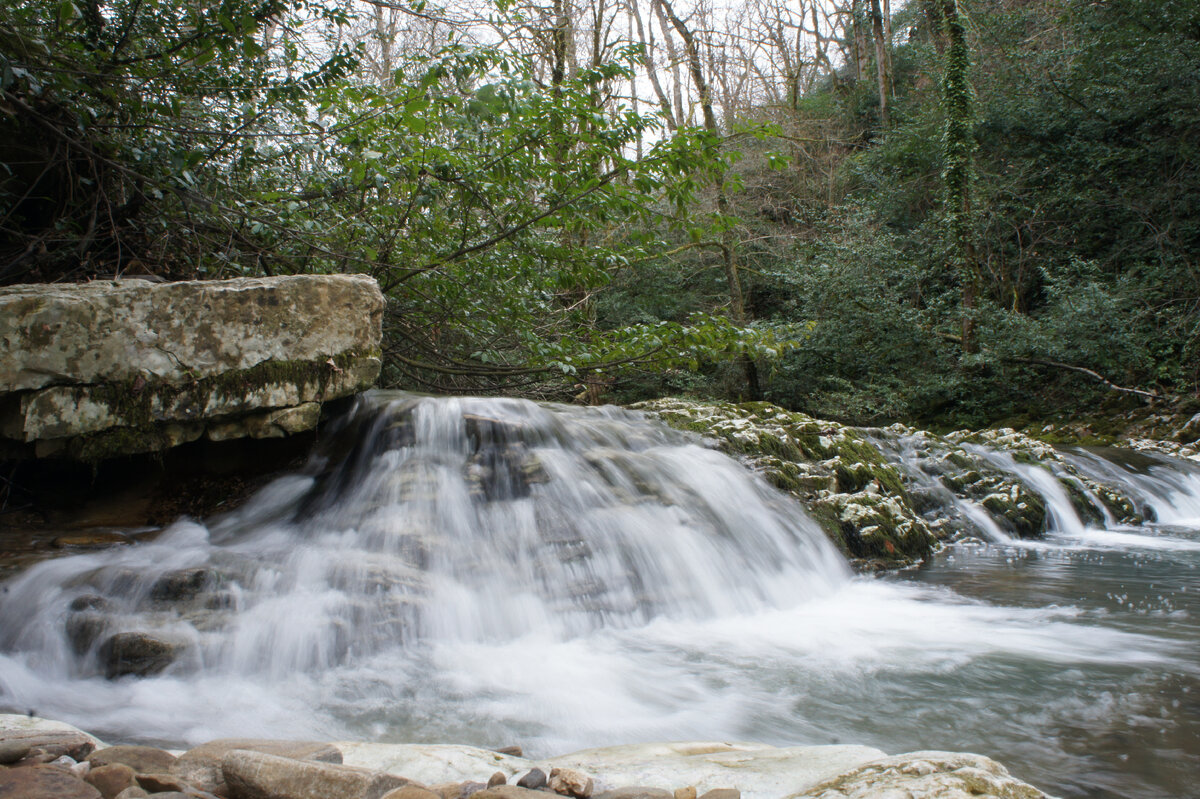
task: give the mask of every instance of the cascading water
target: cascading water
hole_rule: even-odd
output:
[[[882,579],[856,578],[802,509],[723,456],[628,411],[541,406],[517,400],[437,399],[379,393],[365,399],[304,473],[278,479],[239,511],[205,523],[181,520],[148,544],[45,561],[5,584],[0,607],[0,704],[71,721],[111,738],[181,744],[229,734],[525,745],[534,755],[644,740],[741,739],[783,744],[864,743],[895,752],[924,748],[966,749],[998,758],[1023,778],[1068,796],[1187,796],[1200,763],[1199,560],[1195,531],[1181,522],[1200,495],[1196,472],[1164,461],[1127,479],[1113,459],[1075,452],[1069,461],[1095,480],[1138,485],[1139,501],[1174,523],[1110,531],[1158,542],[1157,547],[1098,547],[1086,535],[1105,531],[1058,521],[1075,503],[1043,487],[1055,528],[1044,542],[1013,542],[979,504],[952,497],[966,524],[991,522],[996,543],[951,546],[925,568]],[[1035,492],[1047,471],[980,452]],[[114,638],[136,664],[166,657],[141,677],[113,672]]]

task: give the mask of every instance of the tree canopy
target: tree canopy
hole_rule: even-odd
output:
[[[621,400],[677,391],[745,397],[758,392],[786,406],[848,420],[930,419],[975,423],[1084,405],[1117,388],[1132,400],[1200,391],[1200,175],[1200,10],[1177,0],[923,1],[892,9],[887,3],[749,0],[729,6],[661,0],[404,3],[381,0],[230,0],[185,4],[154,0],[23,0],[0,11],[0,284],[136,275],[191,279],[315,272],[370,273],[386,291],[385,382],[438,391],[505,391],[566,398],[585,387]]]

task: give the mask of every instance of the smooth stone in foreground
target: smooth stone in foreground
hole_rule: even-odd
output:
[[[1011,776],[1005,767],[993,760],[977,754],[934,751],[919,751],[881,759],[861,766],[802,792],[790,795],[787,799],[882,799],[886,797],[903,797],[907,799],[1050,799],[1042,791]]]
[[[886,753],[872,747],[848,745],[779,748],[755,743],[677,742],[627,745],[586,750],[546,760],[551,766],[571,768],[595,775],[605,789],[631,785],[661,788],[669,792],[682,785],[694,786],[700,794],[719,788],[737,787],[745,799],[772,799],[801,791],[866,763],[886,757]]]
[[[231,796],[235,799],[360,799],[380,799],[389,792],[411,784],[410,780],[397,776],[355,767],[295,759],[245,750],[233,750],[222,760],[222,771]]]
[[[0,797],[16,799],[102,799],[102,795],[97,789],[74,776],[68,771],[58,767],[45,765],[0,769]]]
[[[118,745],[97,750],[91,753],[86,759],[95,767],[117,764],[122,764],[140,773],[168,773],[178,758],[167,751],[156,747],[132,745]]]
[[[16,727],[9,727],[6,723],[8,719],[17,718],[28,721],[38,721],[24,717],[0,716],[0,741],[8,750],[7,757],[13,757],[22,747],[27,747],[26,753],[12,763],[30,755],[45,755],[50,760],[66,755],[77,761],[86,757],[95,747],[96,743],[95,739],[81,731],[66,726],[58,728],[29,725],[22,728]]]
[[[264,753],[289,758],[338,764],[342,762],[342,753],[334,746],[320,742],[291,741],[264,739],[214,739],[179,755],[168,771],[205,791],[221,794],[227,790],[221,764],[228,753],[235,750],[244,750]]]
[[[135,785],[136,771],[128,765],[121,763],[114,762],[93,767],[85,780],[99,791],[105,799],[113,799],[123,791],[131,786]]]
[[[360,742],[338,742],[332,745],[341,750],[345,764],[401,775],[427,785],[452,782],[487,781],[488,776],[503,772],[508,779],[527,773],[536,765],[533,761],[491,750],[459,745],[388,744]]]

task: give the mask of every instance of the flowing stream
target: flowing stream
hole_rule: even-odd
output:
[[[1200,471],[1188,463],[1121,452],[1066,452],[1078,472],[1126,490],[1155,521],[1138,526],[1086,525],[1049,471],[980,450],[1046,500],[1052,530],[1040,541],[1011,540],[973,503],[949,498],[979,533],[947,548],[925,567],[881,578],[856,577],[801,507],[725,456],[629,411],[540,405],[518,400],[441,399],[374,392],[330,435],[305,472],[277,479],[240,510],[205,522],[181,519],[150,542],[42,562],[4,584],[0,598],[0,705],[72,722],[109,739],[182,745],[232,735],[524,746],[533,757],[601,745],[658,740],[752,740],[785,745],[863,742],[894,754],[924,748],[985,753],[1052,794],[1075,797],[1196,797],[1200,762]],[[122,631],[169,643],[174,662],[159,674],[106,678],[106,642]]]

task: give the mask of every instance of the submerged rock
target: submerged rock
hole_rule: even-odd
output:
[[[182,648],[182,644],[141,632],[122,632],[109,637],[99,647],[97,655],[106,678],[111,679],[129,675],[146,676],[160,673],[174,663]]]

